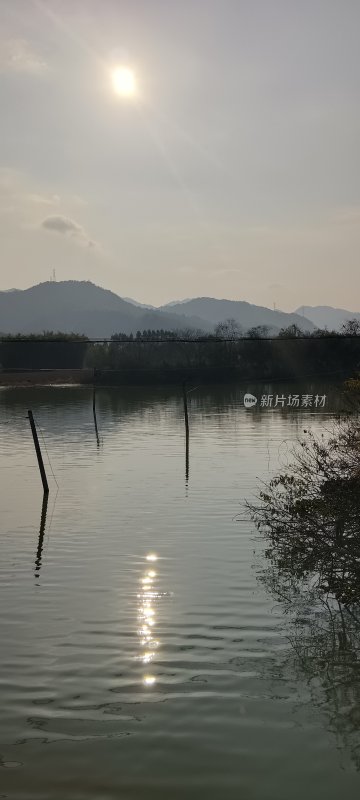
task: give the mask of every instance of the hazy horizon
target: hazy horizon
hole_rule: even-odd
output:
[[[302,305],[324,305],[357,310],[354,298],[360,291],[359,102],[360,79],[358,45],[360,6],[356,0],[306,0],[301,4],[288,0],[253,0],[186,0],[181,4],[155,0],[127,2],[80,0],[76,4],[54,0],[0,0],[0,87],[2,106],[0,174],[0,233],[2,244],[1,287],[24,288],[49,279],[54,268],[58,280],[89,280],[124,297],[157,306],[178,299],[203,296],[232,299],[291,312]],[[134,72],[137,89],[133,97],[115,95],[112,78],[116,65],[124,65]]]

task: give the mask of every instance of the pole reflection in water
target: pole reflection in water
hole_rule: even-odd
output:
[[[183,393],[184,418],[185,426],[185,483],[186,489],[188,488],[189,476],[189,427],[188,406],[187,397],[188,393],[186,389],[186,383],[184,382],[182,387]]]
[[[95,387],[94,385],[93,392],[93,414],[95,431],[97,446],[98,448],[100,445],[100,441],[99,437],[97,421],[96,408],[96,400]]]
[[[48,493],[44,492],[43,497],[41,513],[40,525],[39,532],[38,544],[35,561],[35,577],[39,577],[40,573],[42,556],[43,544],[44,536],[45,532],[48,502],[49,497]]]
[[[148,687],[153,686],[156,682],[156,678],[151,670],[151,665],[154,660],[159,643],[156,637],[156,602],[161,596],[156,587],[157,577],[157,572],[152,564],[158,560],[157,554],[150,553],[145,557],[149,563],[142,575],[140,579],[140,590],[138,594],[138,616],[139,626],[138,631],[140,643],[141,651],[139,658],[146,669],[142,679],[143,684]]]

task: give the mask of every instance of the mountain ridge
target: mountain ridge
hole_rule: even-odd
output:
[[[342,325],[349,319],[356,319],[360,321],[360,312],[350,311],[345,309],[324,305],[320,305],[316,306],[300,306],[295,313],[300,313],[304,312],[307,318],[311,320],[317,327],[326,328],[339,331]]]
[[[252,304],[246,301],[221,299],[206,297],[201,297],[171,305],[171,313],[190,313],[200,317],[215,325],[227,319],[232,318],[241,326],[244,331],[252,327],[265,325],[274,333],[282,328],[291,325],[297,325],[302,331],[314,331],[315,325],[308,319],[300,314],[269,309],[263,306]],[[169,309],[169,304],[159,307],[163,310]]]
[[[159,329],[213,332],[216,325],[230,318],[234,319],[244,332],[256,326],[267,326],[270,334],[276,334],[282,328],[295,324],[304,331],[313,331],[317,325],[302,314],[274,310],[245,301],[203,297],[171,302],[156,308],[123,297],[90,281],[46,281],[22,290],[12,291],[0,291],[0,330],[3,334],[30,333],[40,333],[46,330],[61,331],[65,333],[82,333],[94,338],[106,338],[116,333],[134,333],[138,330]]]
[[[122,332],[130,334],[143,329],[159,328],[176,330],[181,327],[196,329],[200,327],[210,332],[212,326],[202,320],[140,307],[125,300],[111,291],[98,286],[89,281],[47,281],[25,289],[12,293],[0,291],[0,330],[3,334],[30,333],[40,333],[46,330],[61,331],[65,333],[80,333],[96,338],[108,337],[115,333]]]

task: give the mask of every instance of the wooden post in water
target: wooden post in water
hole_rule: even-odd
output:
[[[28,416],[31,428],[33,439],[37,457],[44,493],[47,494],[49,493],[49,488],[48,484],[45,470],[38,438],[36,427],[33,416],[32,411],[28,409]]]

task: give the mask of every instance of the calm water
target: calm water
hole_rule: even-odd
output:
[[[260,579],[264,565],[262,546],[245,514],[241,503],[254,495],[259,479],[265,479],[285,461],[290,447],[304,427],[329,426],[337,395],[329,398],[325,410],[244,410],[241,389],[198,390],[191,395],[189,464],[187,468],[181,395],[175,391],[101,390],[97,395],[99,447],[94,432],[91,391],[84,388],[59,389],[4,390],[0,393],[1,469],[0,580],[0,797],[41,800],[97,798],[135,799],[277,800],[359,798],[360,775],[357,771],[359,708],[343,708],[299,660],[287,633],[288,620]],[[26,412],[31,407],[43,434],[58,488],[47,465],[51,486],[48,507],[43,509],[41,487]]]

